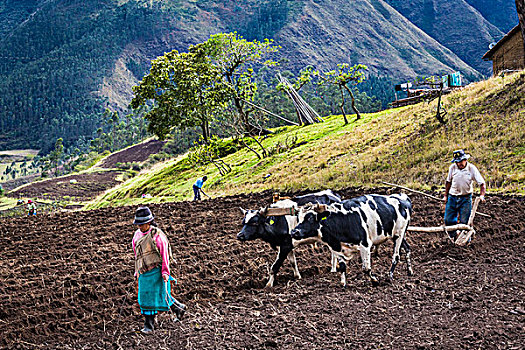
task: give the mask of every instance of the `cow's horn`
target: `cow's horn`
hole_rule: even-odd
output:
[[[238,208],[242,211],[242,212],[244,216],[247,212],[247,210],[246,210],[241,207]]]
[[[261,208],[259,211],[259,212],[261,215],[266,216],[267,211],[268,207],[263,207],[265,208]]]

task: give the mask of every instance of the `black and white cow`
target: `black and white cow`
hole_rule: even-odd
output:
[[[364,270],[370,278],[373,285],[377,285],[379,281],[371,271],[371,248],[380,244],[389,239],[393,240],[394,246],[391,266],[389,276],[393,279],[394,270],[400,258],[400,248],[406,251],[407,268],[408,274],[413,275],[410,260],[410,248],[405,239],[406,232],[412,213],[412,205],[409,197],[404,194],[397,194],[389,196],[375,195],[367,195],[326,206],[313,205],[307,206],[300,210],[298,217],[299,223],[291,233],[293,239],[298,241],[316,239],[328,245],[339,258],[339,269],[342,273],[341,280],[346,287],[346,265],[344,260],[348,260],[351,252],[356,251],[350,247],[356,247],[360,252]]]
[[[242,229],[237,235],[237,240],[246,241],[260,239],[270,244],[273,249],[278,251],[278,255],[276,261],[271,265],[269,279],[265,287],[272,287],[277,273],[286,258],[292,263],[294,271],[294,276],[299,279],[301,278],[293,251],[294,247],[290,233],[293,228],[297,225],[298,221],[297,216],[285,215],[287,216],[265,216],[264,209],[258,210],[245,210],[241,208],[244,215]],[[300,196],[290,199],[281,200],[271,205],[274,208],[297,208],[308,203],[328,204],[341,202],[340,197],[335,194],[330,190],[326,190],[321,192]]]

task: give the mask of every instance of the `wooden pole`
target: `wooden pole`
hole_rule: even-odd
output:
[[[293,125],[299,126],[300,125],[296,123],[278,115],[265,109],[250,102],[246,100],[242,100],[249,105],[262,111],[273,116],[278,118]]]
[[[473,225],[473,221],[477,211],[478,206],[481,200],[478,196],[475,200],[473,205],[471,214],[468,221],[468,225],[472,227]]]
[[[472,230],[472,227],[468,225],[462,224],[457,224],[455,225],[448,226],[428,227],[424,227],[408,226],[407,231],[419,232],[433,233],[437,232],[461,230]]]
[[[395,187],[396,187],[407,190],[408,191],[420,194],[436,200],[441,201],[442,201],[442,199],[417,190],[412,189],[399,185],[382,181],[381,182],[381,183]]]
[[[428,194],[417,190],[412,189],[399,185],[382,181],[380,182],[382,183],[391,186],[403,189],[411,192],[420,194],[438,201],[443,202],[443,200],[442,199]],[[479,212],[477,212],[478,215],[491,218],[491,216],[490,215]]]

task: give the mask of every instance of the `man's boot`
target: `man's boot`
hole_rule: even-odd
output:
[[[150,334],[153,332],[154,328],[154,323],[155,315],[143,315],[145,316],[145,320],[143,329],[140,331],[144,334]]]
[[[186,306],[175,299],[173,299],[174,301],[170,308],[175,314],[180,321],[184,315],[186,310]]]

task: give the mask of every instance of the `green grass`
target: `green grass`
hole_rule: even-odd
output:
[[[159,164],[151,169],[146,170],[96,199],[89,207],[145,203],[140,194],[149,192],[153,197],[150,202],[192,199],[192,184],[196,178],[206,174],[209,179],[204,188],[209,195],[216,196],[255,192],[271,189],[283,192],[307,189],[314,190],[328,188],[337,189],[357,186],[370,187],[381,186],[381,181],[393,182],[418,189],[442,188],[453,150],[463,148],[473,156],[471,160],[480,170],[487,181],[489,192],[525,193],[525,124],[525,72],[504,78],[495,78],[469,86],[444,98],[444,106],[448,112],[446,126],[441,126],[435,117],[436,101],[365,115],[357,122],[354,115],[345,127],[340,116],[327,117],[323,123],[302,127],[286,127],[277,129],[275,134],[264,140],[265,148],[271,148],[296,134],[301,145],[286,152],[260,160],[250,151],[243,149],[222,159],[232,166],[232,171],[222,177],[214,166],[196,167],[188,164],[185,156]]]

